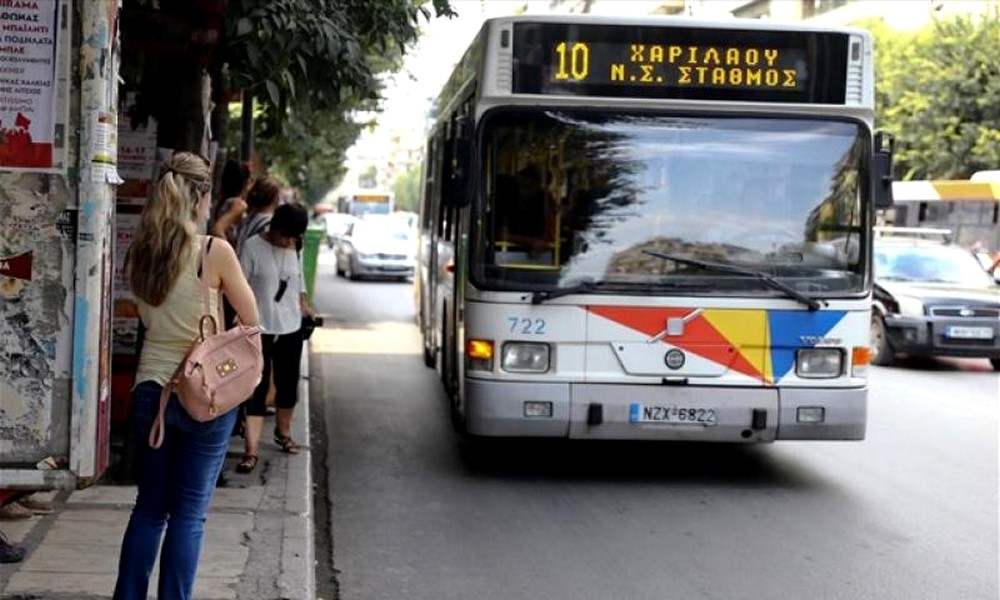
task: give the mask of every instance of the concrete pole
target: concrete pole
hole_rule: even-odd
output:
[[[76,14],[80,15],[81,41],[79,53],[80,90],[78,186],[78,229],[75,267],[69,469],[77,475],[77,485],[84,486],[100,475],[107,463],[110,390],[110,325],[114,238],[114,189],[112,183],[114,170],[94,160],[107,145],[101,141],[110,128],[116,125],[117,106],[118,52],[116,3],[75,0]]]

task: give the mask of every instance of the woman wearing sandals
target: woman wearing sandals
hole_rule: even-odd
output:
[[[262,379],[253,396],[246,404],[246,441],[244,457],[235,469],[240,473],[249,473],[255,469],[259,456],[259,443],[266,413],[266,402],[272,371],[275,388],[276,421],[274,432],[274,440],[284,452],[296,455],[300,447],[290,436],[290,426],[297,399],[303,341],[301,327],[303,315],[315,316],[306,299],[301,263],[298,252],[308,221],[307,209],[298,204],[282,204],[275,211],[268,231],[246,240],[240,254],[240,262],[259,305],[264,363]]]

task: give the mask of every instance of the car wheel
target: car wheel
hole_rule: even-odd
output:
[[[1000,358],[994,358],[989,360],[994,370],[999,371],[1000,371]]]
[[[877,314],[873,314],[870,327],[870,338],[871,360],[872,364],[883,366],[889,365],[893,362],[894,356],[894,352],[889,342],[885,324],[883,318]]]

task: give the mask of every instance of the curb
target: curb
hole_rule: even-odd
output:
[[[315,578],[315,556],[312,505],[312,451],[310,443],[302,444],[299,460],[293,462],[287,473],[284,513],[282,528],[283,532],[279,575],[277,586],[282,594],[282,600],[314,600],[316,587]],[[302,355],[299,388],[299,397],[292,425],[292,437],[299,440],[310,440],[309,385],[309,367],[310,345],[307,340]]]

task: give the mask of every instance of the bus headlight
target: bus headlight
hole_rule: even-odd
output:
[[[810,348],[796,350],[796,373],[799,377],[819,379],[839,377],[843,371],[843,351],[839,348]]]
[[[542,343],[509,342],[503,345],[501,368],[505,371],[519,373],[543,373],[549,371],[550,353],[550,348],[548,344]]]

